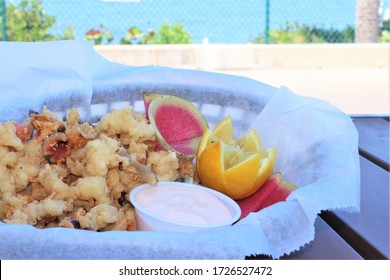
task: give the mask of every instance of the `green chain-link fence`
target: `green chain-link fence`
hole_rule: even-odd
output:
[[[368,33],[376,33],[368,40],[387,41],[389,36],[388,11],[389,0],[221,0],[198,0],[194,1],[178,0],[29,0],[0,0],[0,10],[1,40],[20,41],[35,41],[80,38],[92,40],[97,44],[115,44],[202,43],[207,42],[217,44],[272,43],[329,43],[354,42],[359,28]],[[358,5],[366,5],[359,10]]]

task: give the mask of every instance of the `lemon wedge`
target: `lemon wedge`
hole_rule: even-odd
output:
[[[234,135],[232,119],[229,115],[219,122],[212,131],[207,128],[202,135],[198,149],[196,163],[199,178],[203,185],[221,192],[227,195],[233,199],[242,199],[249,196],[257,191],[267,180],[271,175],[273,170],[276,153],[276,148],[271,148],[263,151],[260,139],[256,131],[252,130],[237,140],[234,139]]]

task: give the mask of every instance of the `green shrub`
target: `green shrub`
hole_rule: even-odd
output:
[[[188,44],[193,43],[193,42],[189,33],[185,28],[183,24],[176,22],[171,25],[167,22],[165,21],[159,29],[155,38],[152,39],[152,43],[157,44]]]
[[[57,37],[62,40],[71,40],[75,38],[75,32],[73,27],[69,26],[67,27],[66,27],[62,35],[58,35]]]
[[[330,29],[326,29],[315,27],[317,26],[301,25],[296,22],[292,23],[286,22],[285,25],[275,29],[271,29],[269,32],[269,43],[274,44],[301,43],[341,43],[354,42],[354,28],[349,26],[342,30]],[[254,43],[265,43],[265,36],[266,35],[262,34],[254,39]]]
[[[185,29],[184,25],[180,23],[175,23],[171,25],[165,21],[160,27],[156,33],[153,29],[149,29],[145,34],[141,29],[137,27],[131,27],[120,41],[121,44],[189,44],[193,42],[189,33]]]
[[[321,38],[321,41],[328,43],[353,43],[355,39],[355,31],[353,27],[349,26],[341,30],[333,29],[334,28],[328,29],[318,28],[315,26],[310,27],[308,26],[304,26],[304,28],[307,28],[307,32],[312,36],[308,37],[308,41],[311,42],[309,38],[311,37]]]
[[[141,29],[137,27],[132,27],[127,30],[127,32],[124,37],[120,40],[120,44],[150,44],[156,35],[154,31],[155,30],[149,29],[147,33],[143,33]]]
[[[381,31],[381,34],[379,40],[380,43],[390,43],[390,31],[386,30],[382,30],[384,31]]]
[[[85,34],[85,39],[88,41],[92,41],[95,45],[106,44],[110,44],[114,39],[114,38],[109,30],[102,24],[100,24],[100,28],[98,29],[92,29],[88,30]]]
[[[55,17],[50,15],[42,9],[42,0],[21,0],[17,6],[12,3],[8,4],[6,8],[6,14],[7,40],[12,41],[24,41],[28,42],[35,41],[49,41],[66,38],[67,39],[74,39],[74,33],[71,27],[68,27],[63,35],[54,35],[50,34],[50,30],[54,27],[56,21]],[[2,30],[2,17],[0,13],[0,30]],[[1,33],[0,35],[0,39],[3,40]]]
[[[390,20],[386,20],[381,23],[380,31],[379,42],[382,43],[389,43],[390,41]]]
[[[269,30],[269,43],[274,44],[280,44],[301,43],[306,43],[308,40],[308,32],[305,27],[301,27],[297,22],[293,23],[285,22],[287,23],[279,28]],[[255,38],[254,43],[265,43],[265,35],[263,34]],[[310,38],[310,41],[317,41],[317,38]]]

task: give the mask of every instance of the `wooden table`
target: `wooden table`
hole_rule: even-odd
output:
[[[326,213],[322,216],[328,223],[342,237],[365,259],[389,259],[389,241],[390,237],[389,228],[390,215],[389,204],[390,197],[389,192],[390,187],[389,140],[389,117],[383,118],[365,117],[367,118],[354,118],[354,122],[359,132],[359,145],[361,172],[361,213],[352,215],[339,211],[332,213]]]
[[[351,214],[341,211],[326,211],[320,214],[315,223],[316,231],[315,240],[298,251],[280,259],[296,259],[307,260],[311,259],[324,260],[357,260],[361,259],[378,260],[388,260],[390,256],[389,251],[390,228],[389,224],[390,218],[389,202],[390,198],[389,191],[390,187],[389,141],[390,126],[389,117],[351,117],[359,133],[359,148],[361,172],[361,208],[360,213]],[[261,258],[260,255],[251,259]]]

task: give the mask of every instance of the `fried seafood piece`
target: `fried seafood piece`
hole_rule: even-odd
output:
[[[79,221],[70,217],[65,217],[60,221],[58,225],[59,227],[72,228],[80,229],[81,227]]]
[[[110,201],[113,205],[117,207],[121,207],[125,205],[125,204],[129,202],[129,195],[132,190],[136,187],[146,182],[140,179],[139,177],[128,171],[113,169],[108,172],[107,177],[107,183],[109,190]],[[155,177],[152,178],[155,179],[150,183],[154,184],[156,182]]]
[[[137,226],[134,207],[130,206],[126,206],[128,207],[123,207],[119,209],[118,214],[118,219],[115,223],[109,224],[101,230],[104,231],[120,230],[127,231],[135,231],[137,230]]]
[[[70,108],[68,111],[66,118],[66,122],[68,127],[71,127],[78,124],[80,121],[80,115],[78,109],[74,108]]]
[[[8,211],[9,213],[10,208],[9,204],[4,200],[2,198],[0,201],[0,219],[2,220],[6,219],[7,215]]]
[[[12,170],[15,165],[17,161],[18,156],[17,152],[14,152],[10,150],[13,149],[6,146],[0,146],[0,194],[3,193],[8,193],[15,194],[16,192],[16,187],[14,183],[14,178],[12,174]]]
[[[121,194],[128,192],[128,185],[126,185],[121,182],[121,178],[123,175],[123,171],[121,171],[117,169],[111,169],[107,174],[106,179],[107,185],[109,190],[110,198],[113,204],[116,206],[120,207],[122,203],[120,203],[120,199],[122,199],[123,195]]]
[[[155,184],[157,181],[156,177],[152,170],[150,166],[142,164],[137,161],[137,154],[127,154],[127,152],[120,152],[120,166],[119,168],[127,178],[123,178],[123,184],[130,184],[133,182],[144,183]]]
[[[117,208],[107,203],[103,203],[94,207],[88,212],[83,216],[79,217],[79,221],[81,228],[85,229],[89,229],[95,231],[99,230],[105,227],[109,224],[114,223],[118,221],[120,216],[119,212]]]
[[[80,213],[79,215],[67,216],[62,219],[58,225],[58,226],[62,227],[71,228],[75,228],[80,229],[80,228],[104,231],[120,230],[123,231],[137,231],[137,226],[134,207],[127,205],[118,209],[107,204],[103,205],[105,206],[95,207],[88,212],[80,208],[75,213]],[[117,209],[117,211],[113,209]],[[115,220],[115,222],[111,222]]]
[[[9,192],[6,192],[2,194],[2,198],[0,201],[0,215],[1,219],[4,219],[12,217],[13,213],[23,208],[28,202],[27,198],[25,196],[17,195],[14,194]]]
[[[78,190],[76,187],[70,186],[63,182],[63,176],[61,176],[61,172],[65,172],[62,175],[67,171],[62,169],[58,166],[46,164],[44,168],[41,171],[38,177],[38,181],[44,188],[48,192],[52,193],[55,199],[63,200],[67,198],[76,198],[78,195]]]
[[[72,216],[73,218],[78,220],[81,217],[85,215],[88,210],[89,212],[91,208],[92,209],[94,203],[90,204],[90,207],[86,206],[88,207],[80,208],[80,207],[74,212]],[[88,209],[87,211],[84,209]],[[88,201],[91,202],[91,201],[92,200]],[[76,205],[75,203],[74,205]]]
[[[175,152],[169,151],[156,151],[154,152],[149,152],[147,160],[147,165],[150,166],[158,181],[175,181],[179,176],[178,167],[179,169],[179,162]]]
[[[44,156],[43,155],[42,147],[42,143],[33,139],[24,144],[24,154],[22,155],[25,159],[26,162],[33,164],[36,166],[40,166],[46,161]]]
[[[114,136],[123,134],[128,135],[137,142],[141,142],[147,140],[155,140],[155,132],[152,126],[147,121],[145,116],[136,112],[135,113],[131,107],[126,107],[120,110],[114,110],[108,113],[101,118],[97,126],[97,130],[102,133],[105,133],[110,136]]]
[[[65,133],[67,137],[69,145],[74,149],[77,149],[83,146],[90,140],[96,139],[98,137],[98,133],[93,125],[90,124],[86,122],[82,123],[67,127]]]
[[[68,137],[72,148],[78,148],[82,146],[89,140],[95,139],[98,135],[97,131],[93,125],[87,122],[80,123],[80,118],[79,111],[75,108],[70,108],[68,112],[66,119],[66,129],[65,133]]]
[[[87,151],[86,146],[85,146],[78,149],[72,150],[70,154],[66,159],[66,165],[67,167],[73,175],[81,177],[86,176],[87,176],[86,162],[87,158]]]
[[[111,136],[109,137],[116,139],[121,145],[127,149],[129,153],[137,153],[146,157],[147,152],[154,151],[156,150],[156,143],[155,139],[151,140],[149,140],[145,138],[140,138],[136,140],[128,134],[118,134],[120,135]]]
[[[149,151],[149,147],[146,143],[140,142],[142,143],[138,143],[132,139],[130,139],[129,144],[128,153],[131,154],[136,154],[136,161],[143,164],[146,164],[147,152]]]
[[[119,143],[113,139],[105,135],[100,135],[99,139],[92,140],[87,143],[86,148],[86,171],[89,176],[105,176],[110,168],[117,167],[119,163],[118,159],[118,155],[116,153],[119,149]]]
[[[78,198],[83,200],[87,200],[91,198],[95,200],[97,204],[109,202],[109,192],[105,177],[97,176],[91,176],[89,177],[79,178],[75,183],[75,187],[78,194]]]
[[[0,123],[0,146],[5,146],[14,148],[17,151],[21,151],[25,148],[24,147],[22,140],[17,136],[16,131],[16,122],[8,122],[4,123]]]
[[[44,137],[43,142],[42,148],[44,156],[48,157],[48,160],[52,163],[62,164],[70,154],[73,149],[78,149],[84,146],[88,141],[96,138],[98,134],[94,127],[87,122],[79,123],[80,117],[77,109],[73,108],[69,110],[67,117],[67,121],[63,128],[59,126],[60,132],[55,130],[56,126],[53,125],[51,132]]]
[[[117,174],[123,184],[127,184],[131,186],[138,185],[142,183],[156,183],[156,179],[150,167],[143,164],[138,161],[137,154],[130,154],[113,139],[105,135],[101,134],[99,139],[92,140],[84,147],[80,149],[72,151],[70,155],[67,159],[66,164],[72,174],[83,177],[100,176],[107,177],[111,170],[118,170],[121,175]],[[118,193],[123,192],[122,188]],[[110,177],[112,178],[112,171]]]
[[[51,199],[52,198],[47,198],[39,202],[34,201],[34,202],[28,204],[27,207],[27,212],[31,214],[29,215],[38,219],[49,216],[54,217],[62,215],[66,210],[67,210],[68,206],[66,201]]]
[[[15,184],[13,182],[13,178],[11,173],[8,169],[3,166],[0,166],[0,193],[10,193],[15,194],[16,192]]]
[[[184,176],[195,177],[196,169],[193,159],[190,158],[190,159],[182,157],[180,157],[178,158],[179,166],[179,172],[181,176]]]
[[[23,152],[19,153],[16,163],[10,171],[13,177],[15,188],[17,192],[22,191],[29,186],[29,184],[35,180],[38,176],[42,165],[45,161],[42,152],[42,144],[34,140],[30,140],[25,143]]]
[[[21,140],[24,143],[30,139],[31,138],[34,131],[34,127],[33,126],[30,122],[27,122],[23,124],[17,124],[16,127],[16,134]]]
[[[85,213],[94,207],[96,203],[94,199],[92,198],[87,199],[89,200],[83,200],[79,198],[73,201],[73,207],[71,216],[76,219],[77,219],[81,216],[85,215]]]
[[[197,184],[199,183],[199,181],[197,173],[195,164],[193,159],[189,158],[182,157],[178,157],[179,165],[179,169],[178,167],[179,173],[179,180],[190,183]]]
[[[40,141],[47,137],[51,134],[55,132],[61,132],[65,131],[65,125],[60,119],[56,118],[55,114],[44,107],[43,112],[42,114],[38,114],[34,113],[30,114],[30,121],[36,131],[34,138],[35,140]]]
[[[15,190],[18,192],[24,191],[30,184],[32,182],[36,180],[36,179],[39,175],[40,169],[40,165],[35,163],[28,158],[23,156],[19,158],[15,166],[11,171],[11,173],[13,177],[15,186]]]
[[[21,209],[18,209],[8,215],[4,222],[10,224],[29,224],[34,225],[38,223],[39,221],[48,217],[56,217],[61,215],[67,210],[68,206],[66,201],[59,200],[55,200],[50,198],[47,198],[41,201],[34,201],[30,203],[25,204]]]
[[[87,208],[89,212],[89,210],[93,207],[94,202],[92,200],[92,204],[89,202],[83,201],[90,204],[91,205],[83,208],[79,207],[70,215],[63,217],[60,221],[58,225],[59,227],[74,228],[80,229],[81,227],[80,223],[79,222],[79,218],[85,215],[87,211],[84,208]],[[73,206],[80,205],[80,201],[81,202],[81,206],[85,204],[81,201],[80,200],[78,204],[76,201],[73,205]]]
[[[38,182],[37,183],[36,181],[31,183],[30,192],[28,196],[29,202],[31,202],[35,200],[39,201],[42,200],[47,197],[53,192],[51,191],[49,191],[45,188]]]
[[[14,168],[19,158],[19,153],[12,150],[12,148],[5,146],[0,146],[0,164],[8,168]]]
[[[94,128],[87,123],[74,125],[72,128],[66,130],[65,133],[61,132],[57,132],[53,133],[44,139],[43,140],[42,150],[45,157],[48,157],[50,162],[60,164],[64,163],[66,159],[70,154],[73,149],[78,149],[84,146],[88,141],[93,139],[97,134],[94,130]]]
[[[11,171],[12,176],[16,192],[21,192],[25,190],[30,185],[31,181],[35,180],[39,173],[39,167],[32,165],[27,162],[24,162],[24,161],[23,157]]]
[[[52,163],[62,164],[70,154],[71,150],[71,146],[68,142],[68,137],[64,134],[66,133],[59,132],[55,132],[50,135],[44,139],[43,140],[42,149],[44,157],[48,157],[48,161]]]
[[[4,223],[11,224],[32,224],[37,221],[32,219],[31,218],[28,213],[25,212],[21,210],[18,209],[13,212],[8,211],[8,213],[13,213],[7,215],[7,218],[3,219]],[[31,220],[31,223],[30,222]]]

